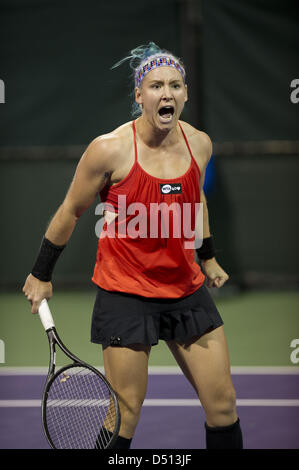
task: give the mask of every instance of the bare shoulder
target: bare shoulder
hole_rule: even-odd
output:
[[[212,142],[208,134],[204,132],[197,129],[188,123],[181,120],[180,122],[185,133],[195,158],[197,159],[198,156],[205,166],[208,162],[212,154]]]
[[[97,169],[101,171],[104,169],[110,173],[117,167],[126,149],[126,146],[130,144],[130,123],[126,123],[111,132],[96,137],[91,141],[83,155],[81,160],[87,165],[89,165],[95,170]]]

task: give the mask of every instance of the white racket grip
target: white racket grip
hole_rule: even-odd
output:
[[[55,326],[54,322],[48,303],[46,299],[43,299],[40,305],[39,310],[39,316],[45,330],[49,330],[47,329],[52,328]]]

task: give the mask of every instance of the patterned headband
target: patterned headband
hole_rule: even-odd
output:
[[[143,61],[136,71],[135,76],[135,86],[140,88],[140,85],[145,76],[152,70],[158,67],[164,66],[168,66],[173,67],[180,72],[184,81],[185,81],[185,70],[174,57],[168,56],[160,56],[162,55],[157,56],[147,57],[145,64]]]

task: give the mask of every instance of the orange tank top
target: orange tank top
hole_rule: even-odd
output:
[[[200,170],[193,156],[185,134],[180,123],[181,130],[191,157],[191,163],[185,174],[176,178],[162,179],[150,175],[138,164],[135,122],[132,121],[135,155],[135,161],[128,175],[120,182],[113,185],[104,187],[100,193],[101,201],[107,210],[116,212],[118,216],[110,223],[105,222],[99,238],[96,262],[92,279],[94,283],[109,291],[118,291],[153,298],[180,298],[191,294],[203,284],[205,277],[195,260],[194,247],[194,238],[195,220],[200,201],[200,189],[199,184]]]

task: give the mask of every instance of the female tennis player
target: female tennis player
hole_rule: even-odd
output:
[[[91,341],[102,345],[106,377],[118,395],[121,413],[121,427],[115,448],[130,448],[147,388],[148,362],[151,349],[160,339],[166,341],[177,362],[197,393],[205,412],[206,447],[210,449],[227,448],[233,449],[242,448],[242,434],[236,408],[236,396],[231,377],[229,357],[222,319],[205,285],[219,288],[230,278],[216,261],[213,239],[210,233],[208,210],[203,188],[205,170],[213,151],[209,136],[179,119],[187,98],[186,73],[181,59],[151,43],[132,50],[130,56],[119,62],[117,66],[128,59],[134,71],[135,108],[139,109],[139,118],[122,125],[110,133],[95,138],[87,148],[80,161],[65,199],[56,212],[44,236],[36,262],[22,289],[32,305],[32,313],[37,313],[41,300],[52,296],[51,278],[56,261],[69,240],[79,218],[99,194],[104,205],[105,224],[100,235],[96,263],[92,279],[98,288],[92,318]],[[196,246],[196,232],[203,230],[203,242],[201,247]],[[195,250],[200,261],[203,271],[195,260]]]

